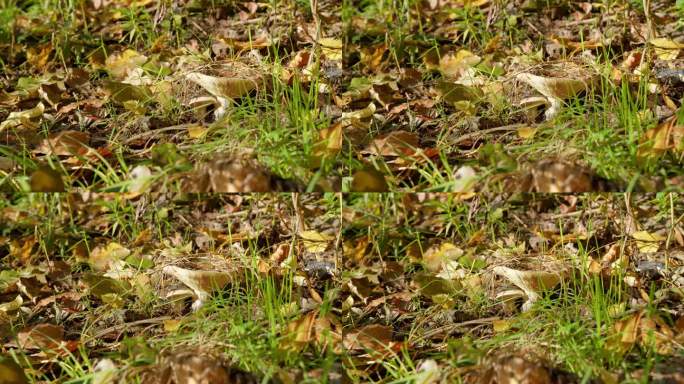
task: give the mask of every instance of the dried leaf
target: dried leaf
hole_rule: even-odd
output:
[[[85,154],[89,151],[88,145],[90,141],[90,134],[86,132],[71,130],[67,130],[49,135],[34,151],[36,153],[48,155],[67,156],[81,156]]]
[[[480,57],[467,50],[460,50],[454,54],[455,53],[448,53],[440,57],[439,64],[439,69],[446,78],[457,79],[461,77],[465,70],[476,65],[482,61]]]
[[[89,259],[89,263],[95,271],[104,271],[108,270],[117,262],[124,259],[130,255],[131,251],[120,244],[116,242],[111,242],[104,246],[97,246],[91,253]]]
[[[65,186],[60,173],[53,169],[47,166],[41,166],[31,174],[30,180],[31,192],[65,192]]]
[[[23,369],[9,356],[0,356],[0,383],[5,384],[28,384],[29,382]]]
[[[343,346],[350,351],[361,351],[368,350],[378,352],[383,352],[388,348],[392,340],[392,327],[379,324],[371,324],[346,333],[343,340]]]
[[[373,142],[365,152],[370,154],[384,156],[399,156],[412,154],[419,145],[419,138],[415,133],[401,130],[397,131],[394,131],[375,139]]]
[[[142,66],[147,62],[148,58],[134,50],[130,49],[127,49],[122,52],[111,55],[105,60],[105,67],[112,77],[118,80],[123,80],[135,69]]]
[[[640,157],[653,157],[661,155],[667,151],[684,152],[684,125],[677,124],[677,118],[673,117],[661,123],[645,132],[644,136],[640,142],[637,154]]]
[[[302,238],[304,246],[309,252],[314,253],[318,253],[322,252],[326,250],[330,242],[334,240],[334,236],[313,230],[309,230],[300,232],[299,236]]]
[[[356,192],[384,192],[388,191],[389,187],[383,173],[377,170],[370,168],[366,169],[354,171],[353,178],[351,184],[351,191]]]
[[[534,137],[537,131],[537,128],[533,127],[525,126],[526,127],[521,127],[517,129],[518,136],[523,139],[530,139]]]
[[[0,123],[0,132],[1,132],[7,129],[13,129],[22,127],[24,128],[35,129],[38,127],[38,123],[33,121],[43,116],[45,108],[44,103],[40,102],[34,108],[27,110],[10,113],[6,120]]]
[[[319,45],[320,44],[322,52],[328,60],[335,61],[342,61],[342,51],[343,43],[341,39],[337,38],[323,38],[318,41]]]
[[[46,323],[26,328],[17,334],[17,344],[24,349],[55,349],[64,339],[64,329],[62,326]]]
[[[645,253],[654,253],[658,251],[661,242],[662,242],[666,239],[664,236],[654,233],[650,233],[646,231],[638,231],[631,234],[632,238],[636,239],[637,246],[640,252]]]

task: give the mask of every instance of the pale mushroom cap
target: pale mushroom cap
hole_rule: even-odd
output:
[[[578,93],[587,89],[587,84],[583,81],[565,77],[545,77],[534,75],[530,73],[521,73],[517,75],[517,79],[525,82],[531,86],[536,90],[545,96],[551,99],[559,99],[563,100],[577,95]]]

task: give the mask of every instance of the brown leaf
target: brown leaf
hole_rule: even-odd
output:
[[[355,171],[351,185],[351,191],[356,192],[386,192],[389,188],[385,176],[381,172],[371,168]]]
[[[343,345],[347,350],[354,351],[360,351],[367,350],[383,352],[389,346],[392,341],[392,327],[379,324],[372,324],[360,328],[354,331],[346,333],[344,337]]]
[[[86,132],[71,130],[67,130],[49,135],[49,137],[43,140],[40,144],[34,151],[35,153],[47,155],[68,156],[78,156],[86,154],[89,150],[88,145],[90,142],[90,134]]]
[[[401,130],[397,131],[394,131],[375,139],[373,142],[365,152],[370,154],[384,156],[394,156],[411,155],[419,145],[419,138],[415,133]]]
[[[680,152],[684,151],[684,125],[677,124],[676,116],[672,117],[645,132],[644,136],[639,145],[637,156],[644,158],[645,157],[659,156],[668,151],[675,151]]]
[[[11,357],[7,356],[0,356],[0,383],[5,384],[28,384],[29,382],[24,371]]]
[[[24,349],[55,349],[64,339],[64,328],[61,326],[45,323],[26,328],[17,334],[17,344]]]
[[[65,192],[65,186],[60,173],[53,169],[47,166],[41,166],[31,174],[30,180],[31,192]]]

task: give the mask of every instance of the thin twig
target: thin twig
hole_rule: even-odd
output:
[[[181,124],[152,130],[140,133],[132,136],[125,140],[123,144],[128,144],[142,138],[149,136],[153,136],[157,134],[170,131],[183,130],[195,125],[197,124]]]
[[[523,127],[528,125],[526,124],[519,123],[517,124],[513,124],[492,128],[481,130],[474,132],[462,135],[455,141],[450,144],[455,145],[468,140],[491,133],[495,132],[516,130],[518,128]]]
[[[130,326],[134,326],[146,324],[154,324],[162,322],[173,318],[170,316],[155,317],[157,318],[144,319],[136,321],[115,325],[107,328],[90,337],[90,338],[87,342],[97,339],[101,338],[109,333],[119,330],[124,330]]]
[[[458,323],[450,324],[437,328],[428,331],[422,335],[421,334],[421,339],[428,339],[432,337],[441,333],[446,333],[447,335],[457,330],[457,329],[472,325],[479,325],[488,324],[500,319],[500,317],[487,317],[489,318],[476,319]]]

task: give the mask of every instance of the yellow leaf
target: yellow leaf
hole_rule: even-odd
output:
[[[302,238],[304,246],[306,250],[312,253],[319,253],[324,251],[328,246],[329,242],[333,240],[334,236],[318,232],[313,230],[307,231],[302,231],[299,236]]]
[[[198,139],[204,137],[208,131],[208,128],[205,127],[200,125],[193,125],[189,127],[188,128],[188,136],[193,139]]]
[[[389,187],[384,175],[380,171],[370,168],[362,170],[359,170],[354,173],[351,185],[351,191],[358,192],[383,192],[387,191]]]
[[[89,262],[94,270],[101,271],[107,270],[115,261],[123,259],[130,255],[131,251],[120,244],[116,242],[111,242],[104,246],[99,246],[94,249],[90,255]]]
[[[525,127],[521,127],[517,129],[518,136],[523,139],[530,139],[534,137],[536,133],[537,129],[537,128],[526,126]]]
[[[443,75],[448,78],[459,78],[463,73],[467,69],[478,64],[481,60],[480,56],[475,55],[471,52],[466,50],[461,50],[455,53],[449,53],[442,56],[439,61],[439,68]]]
[[[505,332],[506,331],[510,329],[512,325],[512,320],[500,319],[498,320],[494,320],[493,323],[493,330],[497,333]]]
[[[636,241],[637,246],[640,252],[645,253],[654,253],[658,251],[659,247],[659,243],[667,239],[663,236],[658,234],[652,233],[645,231],[632,232],[632,236]]]
[[[182,322],[178,319],[168,319],[163,322],[165,332],[170,333],[174,333],[178,331]]]
[[[120,53],[109,56],[105,61],[105,66],[107,70],[112,76],[112,77],[120,80],[125,78],[134,69],[143,65],[147,61],[147,57],[130,48]]]
[[[676,59],[679,55],[680,49],[684,48],[684,44],[676,42],[670,39],[664,38],[656,38],[650,40],[650,44],[653,45],[656,56],[660,59],[666,61],[670,61]]]
[[[674,40],[666,38],[654,38],[649,41],[651,45],[658,48],[669,49],[682,49],[684,48],[684,44],[682,43],[675,42]]]
[[[341,39],[333,38],[323,38],[318,41],[319,45],[320,44],[322,52],[328,60],[337,61],[342,61],[342,51],[343,43]]]
[[[47,166],[41,166],[31,174],[30,180],[31,192],[65,192],[65,186],[63,181],[59,172]]]

